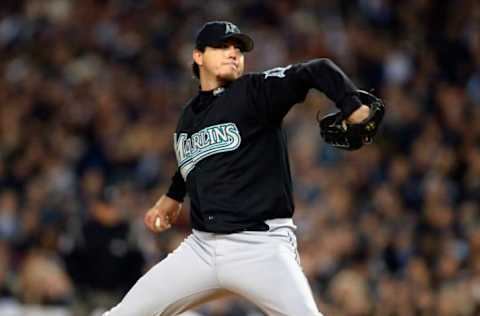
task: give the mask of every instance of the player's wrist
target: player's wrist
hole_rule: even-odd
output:
[[[347,123],[352,124],[356,124],[361,123],[367,119],[368,119],[370,112],[370,108],[366,105],[362,105],[353,112],[346,120]]]
[[[160,208],[176,210],[180,211],[180,210],[182,206],[182,202],[177,201],[177,200],[172,198],[165,194],[154,204],[153,208],[157,208],[156,209]]]

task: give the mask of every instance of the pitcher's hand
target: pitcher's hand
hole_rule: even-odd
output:
[[[145,224],[149,229],[149,230],[155,233],[161,232],[170,228],[171,226],[176,220],[180,212],[183,204],[165,195],[163,195],[153,207],[146,212],[144,219]]]
[[[370,112],[370,108],[366,105],[362,105],[352,113],[346,120],[347,123],[351,124],[355,124],[363,122],[363,121],[369,117]]]

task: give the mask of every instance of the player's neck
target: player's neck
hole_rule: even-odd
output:
[[[201,76],[200,81],[200,87],[201,91],[210,91],[215,89],[224,85],[224,82],[220,80],[216,77],[213,77]]]

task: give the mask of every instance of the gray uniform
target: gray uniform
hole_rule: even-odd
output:
[[[277,219],[266,222],[271,228],[267,231],[248,231],[230,234],[216,234],[194,230],[182,243],[179,247],[151,269],[136,283],[119,304],[103,316],[160,316],[177,315],[204,302],[233,293],[253,302],[269,316],[316,316],[321,315],[317,309],[310,287],[300,265],[294,231],[295,227],[291,219]]]

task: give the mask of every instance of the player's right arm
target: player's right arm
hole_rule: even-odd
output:
[[[176,220],[182,208],[182,204],[186,193],[185,183],[179,171],[178,170],[172,178],[172,183],[167,193],[161,196],[161,198],[157,201],[153,207],[148,210],[144,217],[145,224],[152,232],[157,233],[161,232],[170,228],[171,226]]]

